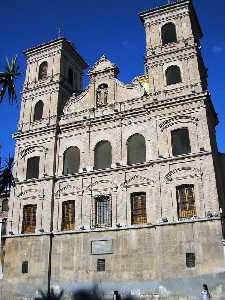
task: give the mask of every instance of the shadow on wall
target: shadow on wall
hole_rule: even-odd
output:
[[[68,296],[65,296],[63,291],[51,289],[49,293],[48,292],[38,291],[39,295],[35,297],[35,300],[66,300],[70,299],[75,300],[111,300],[109,299],[116,300],[135,300],[136,298],[132,296],[128,296],[122,297],[121,296],[118,291],[114,291],[110,298],[109,295],[106,296],[103,291],[98,288],[98,286],[94,286],[93,288],[87,289],[82,289],[78,290],[72,294],[71,298],[68,298]]]

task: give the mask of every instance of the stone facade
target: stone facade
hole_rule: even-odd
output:
[[[202,60],[200,48],[201,29],[191,2],[186,0],[140,13],[146,33],[145,75],[126,85],[117,79],[118,67],[103,55],[89,71],[90,83],[86,89],[82,91],[82,74],[87,65],[71,44],[63,38],[26,50],[27,70],[22,97],[21,114],[16,139],[15,166],[16,187],[11,191],[8,227],[8,234],[5,238],[4,283],[7,288],[13,283],[12,294],[19,296],[33,296],[38,288],[47,289],[50,283],[62,286],[68,293],[77,288],[97,282],[110,293],[117,288],[121,294],[133,292],[171,297],[180,296],[197,296],[204,280],[208,283],[215,297],[224,295],[224,251],[221,221],[224,215],[224,197],[223,182],[219,173],[219,156],[216,145],[215,128],[218,122],[207,88],[207,73]],[[178,214],[177,189],[180,185],[194,188],[195,213],[191,217],[181,218]],[[144,161],[134,164],[128,163],[128,140],[137,133],[144,138],[146,150]],[[188,131],[191,152],[174,155],[171,132],[183,128]],[[131,200],[133,193],[143,193],[146,198],[146,218],[144,222],[133,222]],[[111,144],[111,161],[107,168],[101,169],[96,168],[96,146],[105,140]],[[65,152],[70,146],[79,148],[79,167],[75,174],[65,173]],[[107,226],[96,227],[97,214],[96,199],[101,196],[109,198]],[[73,201],[74,229],[62,231],[63,217],[63,206],[66,201]],[[35,205],[35,232],[24,232],[24,210],[27,205]],[[167,23],[175,24],[177,41],[162,45],[161,29]],[[175,65],[180,68],[181,80],[174,84],[168,84],[166,75],[168,68]],[[28,160],[38,156],[39,168],[37,178],[28,178]],[[41,119],[35,116],[38,101],[42,101]],[[105,262],[105,271],[97,271],[99,261]],[[194,262],[188,266],[187,259],[188,254],[194,255]],[[24,261],[28,266],[27,272],[20,272]]]

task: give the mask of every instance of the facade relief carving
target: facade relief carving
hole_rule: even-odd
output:
[[[164,121],[159,124],[159,128],[161,129],[161,133],[162,132],[166,129],[174,125],[175,124],[190,123],[194,123],[192,124],[197,125],[199,120],[195,117],[181,116],[177,116],[173,117]]]
[[[188,178],[201,177],[203,174],[201,170],[201,169],[190,167],[180,167],[182,168],[177,168],[173,170],[172,170],[166,174],[165,179],[167,183],[171,182],[176,179],[177,180]]]
[[[155,182],[154,180],[137,174],[135,174],[135,175],[131,177],[123,183],[121,185],[122,188],[136,187],[141,186],[154,186]]]
[[[34,153],[36,151],[43,153],[46,153],[48,149],[42,146],[31,146],[25,149],[20,152],[20,157],[21,159],[32,153]]]

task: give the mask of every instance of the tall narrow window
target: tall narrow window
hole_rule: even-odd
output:
[[[78,173],[80,166],[80,151],[78,147],[70,147],[64,152],[63,159],[63,174],[65,175]]]
[[[177,42],[176,29],[175,24],[170,22],[170,23],[165,24],[162,28],[161,31],[162,44],[165,45],[173,42]]]
[[[132,193],[131,196],[131,224],[143,224],[147,222],[146,207],[146,193],[142,192],[138,192],[140,193]]]
[[[34,116],[33,120],[36,121],[41,120],[43,115],[43,109],[44,105],[42,101],[41,100],[39,101],[35,104],[34,112]]]
[[[173,130],[171,133],[172,152],[173,156],[179,156],[177,155],[187,154],[191,152],[190,142],[189,137],[189,133],[187,128],[181,128],[179,129]]]
[[[36,156],[38,157],[32,157],[27,160],[27,166],[26,179],[38,178],[39,176],[39,165],[40,157]]]
[[[195,201],[194,192],[194,185],[181,185],[177,187],[176,187],[177,207],[178,219],[189,218],[190,218],[197,214],[196,213]]]
[[[182,82],[181,73],[180,68],[178,66],[174,65],[171,66],[166,69],[166,81],[167,85],[171,85],[176,84]]]
[[[195,253],[186,253],[186,267],[189,268],[194,268],[195,266]]]
[[[108,99],[108,85],[104,83],[103,83],[99,85],[96,91],[96,106],[99,107],[107,105]]]
[[[105,259],[97,259],[97,272],[102,272],[103,271],[104,273],[105,269]]]
[[[75,226],[75,203],[72,199],[71,201],[64,201],[62,204],[62,225],[61,227],[62,231],[65,230],[74,230]]]
[[[23,261],[22,264],[22,273],[24,274],[28,273],[28,261]]]
[[[74,75],[73,70],[70,68],[69,67],[68,74],[68,81],[70,85],[73,85]]]
[[[133,134],[127,141],[127,161],[128,165],[145,162],[146,160],[146,148],[145,139],[142,135],[138,134]]]
[[[96,145],[94,153],[94,167],[96,170],[99,169],[103,169],[110,168],[112,163],[112,155],[111,144],[107,141],[101,141]]]
[[[2,212],[7,212],[9,209],[8,203],[8,199],[3,199],[2,204]]]
[[[33,233],[35,232],[36,224],[36,215],[37,205],[25,205],[23,208],[23,216],[22,229],[22,233]]]
[[[111,205],[110,196],[100,196],[95,198],[95,225],[96,227],[100,227],[111,226],[112,221],[111,220]]]
[[[48,65],[49,64],[45,61],[41,63],[39,68],[38,79],[39,80],[46,79],[47,77]]]

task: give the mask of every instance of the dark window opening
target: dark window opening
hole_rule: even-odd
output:
[[[168,23],[164,25],[161,30],[162,42],[163,45],[169,44],[170,43],[177,42],[176,29],[176,27],[174,23]]]
[[[176,84],[182,82],[181,73],[180,68],[177,66],[173,65],[173,66],[168,67],[166,71],[166,81],[167,85],[171,85]]]
[[[7,219],[2,219],[2,223],[1,234],[2,236],[6,235],[7,229]],[[2,250],[3,252],[3,247]]]
[[[28,261],[23,261],[22,264],[22,273],[24,274],[28,273]]]
[[[47,77],[48,64],[45,60],[45,62],[42,62],[40,65],[39,69],[38,80],[44,79],[48,78]]]
[[[73,85],[74,78],[74,74],[72,69],[70,68],[69,67],[68,74],[68,81],[70,85]]]
[[[70,147],[64,152],[63,159],[63,174],[65,175],[78,173],[79,172],[80,164],[80,151],[78,147]]]
[[[25,205],[23,209],[23,216],[22,229],[22,233],[35,233],[36,225],[36,215],[37,205]]]
[[[146,148],[145,139],[142,135],[138,134],[133,134],[127,141],[127,161],[128,165],[139,163],[142,163],[146,161]]]
[[[111,144],[107,141],[101,141],[96,145],[94,153],[94,167],[97,171],[97,169],[102,169],[111,168],[112,160],[112,153]]]
[[[3,199],[2,204],[2,212],[7,212],[9,209],[8,203],[8,199]]]
[[[97,259],[97,271],[100,272],[105,271],[105,259]]]
[[[195,253],[186,253],[186,266],[187,268],[191,268],[195,267],[195,262],[196,258],[195,257]]]
[[[171,133],[172,152],[173,156],[179,156],[177,155],[187,154],[191,152],[190,142],[189,137],[189,133],[187,128],[181,128],[179,129],[173,130]]]
[[[43,109],[44,105],[42,101],[41,100],[37,102],[34,109],[34,116],[33,120],[36,121],[41,120],[43,115]]]
[[[95,198],[95,226],[98,227],[102,227],[111,226],[112,221],[111,210],[111,201],[110,196],[99,196]]]
[[[104,83],[103,83],[99,85],[96,91],[96,106],[99,107],[107,105],[108,99],[108,85]]]
[[[182,185],[177,187],[176,187],[177,207],[178,219],[190,218],[196,215],[195,199],[194,194],[194,185]]]
[[[142,224],[147,223],[146,206],[146,193],[142,192],[138,192],[140,193],[132,193],[131,196],[131,224]]]
[[[62,231],[67,230],[74,230],[75,228],[75,202],[72,200],[68,201],[64,201],[62,204],[62,223],[61,227]]]
[[[32,157],[27,160],[27,166],[26,179],[38,178],[39,176],[39,165],[40,157],[36,156],[38,157]]]

